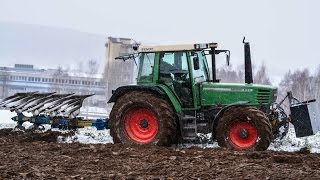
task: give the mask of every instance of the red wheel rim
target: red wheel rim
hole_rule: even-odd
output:
[[[153,140],[156,135],[158,131],[158,122],[155,113],[148,109],[144,108],[135,108],[131,110],[130,109],[127,113],[124,120],[125,130],[129,138],[134,141],[140,143],[147,143]]]
[[[247,149],[253,146],[256,142],[258,138],[257,128],[256,127],[252,122],[248,121],[236,121],[230,125],[227,131],[227,137],[231,145],[236,149]]]

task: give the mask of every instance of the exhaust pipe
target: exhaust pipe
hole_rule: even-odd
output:
[[[252,69],[251,59],[250,48],[249,42],[245,42],[245,36],[243,39],[244,48],[245,64],[245,83],[250,84],[254,83],[253,82]]]

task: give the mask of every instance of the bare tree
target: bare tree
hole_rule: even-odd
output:
[[[86,81],[88,84],[86,85],[90,87],[86,88],[85,93],[88,94],[95,93],[90,86],[97,85],[95,84],[100,82],[94,82],[93,79],[98,72],[99,68],[99,64],[96,60],[92,59],[89,59],[86,64],[87,64],[86,67],[85,71],[88,76],[86,79]],[[85,106],[91,106],[95,103],[92,101],[93,100],[89,98],[85,100],[84,103]]]
[[[64,93],[68,92],[67,91],[66,89],[62,89],[60,84],[64,83],[70,79],[68,73],[64,70],[63,69],[61,65],[60,64],[52,75],[51,79],[53,79],[53,81],[48,90],[51,92]]]
[[[87,71],[86,73],[92,76],[95,74],[97,74],[99,67],[99,65],[97,61],[93,59],[89,59],[91,60],[88,60],[87,65]]]
[[[235,71],[232,66],[233,65],[228,66],[226,65],[222,67],[217,69],[217,78],[220,79],[220,82],[227,83],[239,83],[244,82],[244,74],[243,69],[240,65]]]
[[[278,94],[280,95],[278,100],[280,100],[285,96],[287,91],[291,91],[296,98],[302,101],[307,100],[313,99],[317,99],[318,97],[318,102],[320,105],[319,97],[320,91],[319,93],[320,79],[320,69],[319,67],[317,71],[316,71],[315,75],[310,75],[309,69],[305,69],[301,71],[300,70],[296,70],[293,72],[289,71],[287,72],[279,85],[279,92]]]
[[[310,93],[309,91],[310,89],[310,85],[311,81],[310,80],[314,77],[310,77],[308,69],[301,70],[303,71],[298,70],[293,73],[291,77],[291,90],[294,94],[297,97],[302,100],[306,100]]]
[[[316,71],[316,72],[312,86],[314,88],[315,96],[316,98],[320,98],[320,86],[319,88],[320,84],[320,65],[319,65]],[[320,100],[320,99],[318,100],[319,102]]]
[[[83,74],[84,70],[83,62],[81,60],[77,65],[76,73],[74,74],[78,74],[76,75],[81,76]]]
[[[254,81],[256,84],[260,84],[271,85],[271,82],[267,73],[266,67],[264,63],[262,63],[262,64],[257,71],[254,77]]]

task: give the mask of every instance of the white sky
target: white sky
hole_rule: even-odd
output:
[[[244,34],[251,43],[252,57],[255,64],[265,63],[272,78],[276,82],[287,70],[307,67],[313,70],[320,64],[320,55],[318,51],[320,39],[320,1],[314,0],[225,0],[204,0],[190,1],[159,0],[155,1],[147,0],[109,0],[30,0],[26,1],[20,0],[0,0],[0,22],[19,22],[29,24],[36,24],[61,28],[69,28],[84,32],[88,32],[108,36],[130,37],[143,42],[175,43],[190,42],[203,42],[214,41],[219,43],[221,49],[231,49],[231,64],[238,64],[243,63],[243,47],[241,43]]]

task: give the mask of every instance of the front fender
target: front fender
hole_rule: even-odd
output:
[[[218,124],[219,121],[224,114],[224,113],[233,108],[238,107],[244,107],[249,106],[248,103],[250,102],[244,101],[239,101],[241,102],[237,102],[224,107],[224,108],[221,109],[216,115],[212,124],[212,127],[211,128],[213,131],[212,137],[215,137],[215,128]]]

